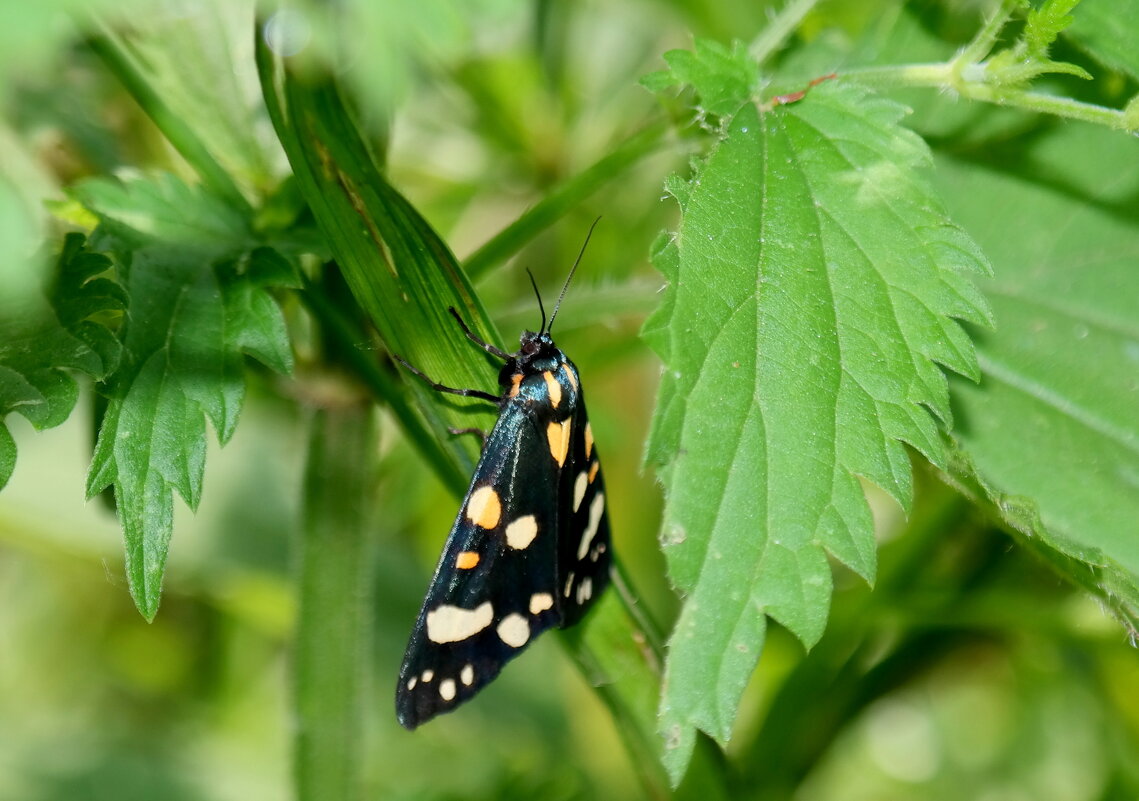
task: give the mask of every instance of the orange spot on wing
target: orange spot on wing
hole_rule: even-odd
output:
[[[469,551],[465,551],[458,554],[456,561],[456,567],[464,570],[474,568],[480,562],[480,557],[477,552]]]
[[[543,374],[547,387],[551,405],[555,409],[558,407],[562,399],[562,389],[561,385],[557,380],[551,371],[545,371]]]
[[[497,526],[501,517],[501,501],[496,491],[489,484],[478,488],[472,492],[467,505],[467,516],[470,521],[485,529],[492,529]]]
[[[571,420],[567,419],[560,423],[551,421],[547,428],[547,436],[551,454],[560,468],[565,464],[570,438]]]

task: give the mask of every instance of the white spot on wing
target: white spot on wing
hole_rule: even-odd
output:
[[[591,542],[596,535],[599,524],[604,511],[604,493],[599,492],[592,501],[589,512],[589,522],[582,536],[579,546],[577,556],[578,560],[584,559],[589,549]]]
[[[506,527],[505,534],[507,544],[513,549],[525,549],[534,540],[538,532],[538,525],[534,515],[526,515],[513,521]]]
[[[493,605],[488,601],[471,610],[451,605],[441,605],[427,614],[426,619],[427,636],[430,641],[437,643],[459,642],[466,639],[483,630],[493,621]],[[428,677],[423,681],[430,681]]]
[[[465,665],[460,674],[460,679],[465,686],[469,686],[473,683],[474,677],[474,669],[472,664]]]
[[[504,618],[498,625],[496,630],[501,640],[510,647],[519,648],[526,644],[530,637],[530,624],[526,618],[516,613],[512,613]]]
[[[566,598],[570,597],[574,576],[573,571],[568,575],[564,589],[563,594]]]
[[[409,692],[414,689],[418,682],[418,677],[414,676],[407,681],[406,687]]]
[[[420,676],[420,680],[425,683],[431,682],[434,677],[434,671],[431,669],[425,669]]]
[[[445,679],[440,684],[439,689],[439,693],[442,699],[446,701],[450,701],[453,700],[456,694],[456,685],[454,679]]]
[[[578,475],[575,481],[573,500],[573,511],[576,513],[584,497],[588,484],[588,476],[586,472],[582,470]]]
[[[536,615],[553,607],[554,603],[553,596],[548,593],[536,593],[531,596],[529,603],[529,610],[532,615]]]
[[[588,576],[581,580],[576,591],[576,599],[579,606],[592,598],[592,578]]]

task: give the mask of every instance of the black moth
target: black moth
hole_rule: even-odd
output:
[[[547,326],[543,309],[541,330],[522,332],[519,351],[511,355],[478,339],[451,308],[467,339],[506,362],[499,373],[500,395],[440,386],[403,361],[405,366],[440,391],[486,399],[499,405],[499,416],[485,443],[470,485],[454,523],[407,646],[396,691],[397,720],[409,730],[468,701],[539,634],[552,627],[566,627],[578,622],[608,583],[611,547],[603,480],[576,368],[549,334],[561,297]]]

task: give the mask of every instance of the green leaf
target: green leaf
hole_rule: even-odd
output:
[[[106,256],[88,251],[82,234],[69,234],[65,240],[47,297],[19,293],[0,301],[0,420],[10,412],[20,412],[38,431],[58,425],[69,417],[78,396],[78,387],[67,371],[77,370],[99,379],[115,368],[121,349],[106,325],[116,322],[116,314],[126,303],[122,288],[112,280],[100,276],[112,268]],[[15,462],[15,443],[7,429],[0,424],[0,488],[6,484]]]
[[[283,320],[275,302],[264,292],[259,275],[245,260],[212,263],[190,249],[157,245],[133,252],[124,271],[131,301],[124,333],[124,365],[106,385],[109,400],[88,478],[87,491],[89,498],[113,483],[126,544],[128,578],[137,607],[150,620],[157,611],[172,522],[172,491],[176,491],[193,510],[201,497],[205,455],[205,417],[209,419],[223,445],[233,433],[244,396],[242,357],[246,353],[281,371],[291,371],[292,362]]]
[[[197,185],[188,184],[170,173],[159,173],[148,176],[133,174],[118,179],[92,178],[77,183],[71,190],[72,196],[97,216],[105,232],[122,240],[122,247],[135,248],[155,243],[178,245],[202,253],[216,255],[235,254],[252,247],[253,241],[243,212]]]
[[[1108,67],[1125,73],[1133,80],[1139,80],[1139,0],[1082,0],[1074,15],[1074,22],[1065,34],[1098,61]]]
[[[1081,0],[1046,0],[1039,9],[1032,9],[1028,12],[1023,37],[1026,49],[1026,54],[1029,58],[1040,59],[1047,58],[1049,49],[1060,33],[1072,24],[1073,18],[1070,13],[1074,7],[1080,4]]]
[[[984,285],[999,326],[977,338],[981,384],[954,383],[953,397],[959,421],[956,434],[968,460],[953,472],[964,481],[975,478],[1001,515],[1061,570],[1096,594],[1133,628],[1139,625],[1139,540],[1135,534],[1139,511],[1139,298],[1139,233],[1133,215],[1087,201],[1078,191],[1065,191],[949,161],[938,174],[957,215],[982,242],[996,267],[996,277]],[[1054,152],[1067,154],[1072,180],[1089,183],[1098,198],[1133,197],[1137,187],[1134,174],[1117,168],[1139,156],[1134,139],[1073,126],[1055,140]]]
[[[641,80],[642,85],[655,93],[659,93],[673,86],[691,86],[699,99],[698,106],[701,112],[721,117],[729,116],[753,95],[758,88],[759,74],[757,65],[749,58],[746,46],[737,41],[729,48],[713,40],[696,39],[693,51],[677,49],[665,52],[664,58],[670,69],[650,74]]]
[[[4,487],[10,479],[14,469],[17,452],[16,443],[6,426],[0,425],[0,488]]]
[[[976,245],[952,222],[918,171],[930,163],[922,140],[896,124],[905,110],[856,87],[823,84],[802,101],[762,115],[752,103],[739,109],[722,140],[682,193],[682,219],[674,240],[659,250],[656,263],[670,280],[662,311],[647,324],[649,340],[667,362],[649,453],[651,460],[662,463],[667,494],[662,537],[672,579],[686,600],[670,641],[660,725],[674,782],[682,775],[699,727],[723,743],[730,735],[738,703],[764,643],[765,616],[772,616],[810,646],[823,632],[832,588],[828,553],[870,581],[876,568],[872,522],[858,477],[877,483],[906,508],[912,488],[907,442],[936,464],[945,463],[936,421],[949,422],[948,388],[938,363],[967,376],[978,375],[971,344],[955,318],[987,323],[987,306],[971,280],[988,267]]]

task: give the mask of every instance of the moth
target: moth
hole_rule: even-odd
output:
[[[555,343],[550,332],[566,290],[581,257],[579,253],[548,322],[538,294],[542,323],[537,332],[523,331],[518,352],[511,354],[477,338],[454,309],[450,309],[467,340],[505,362],[498,375],[499,394],[441,386],[401,359],[405,367],[439,391],[495,402],[499,411],[446,542],[408,643],[396,689],[397,719],[409,730],[471,699],[544,630],[577,624],[609,582],[611,547],[603,478],[576,366]]]

